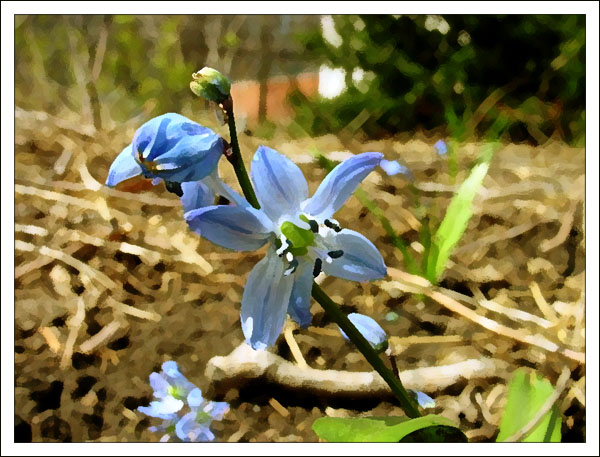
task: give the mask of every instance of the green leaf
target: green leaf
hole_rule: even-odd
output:
[[[555,389],[550,382],[539,374],[521,369],[516,371],[508,387],[507,403],[502,417],[497,442],[504,441],[514,435],[531,421]],[[561,417],[556,404],[540,419],[536,426],[520,441],[525,442],[561,442]]]
[[[471,205],[474,198],[481,185],[489,167],[489,162],[484,162],[475,166],[472,170],[470,175],[463,183],[449,205],[444,218],[432,240],[431,252],[427,267],[427,277],[431,282],[436,283],[443,272],[448,259],[467,228],[468,223],[472,215]]]
[[[337,418],[325,417],[317,419],[313,424],[313,429],[320,438],[330,442],[398,442],[402,440],[409,442],[424,442],[455,441],[466,442],[466,437],[456,426],[452,421],[441,416],[433,415],[411,419],[407,417],[375,417],[353,418]]]

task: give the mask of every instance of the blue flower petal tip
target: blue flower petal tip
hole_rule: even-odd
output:
[[[423,409],[435,408],[435,400],[423,392],[419,391],[413,391],[411,390],[410,392],[416,400],[420,407],[425,408]]]

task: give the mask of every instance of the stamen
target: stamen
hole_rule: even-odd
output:
[[[276,250],[276,254],[280,257],[284,254],[290,245],[286,237],[282,234],[283,235],[280,235],[281,246]]]
[[[288,267],[284,272],[284,276],[289,276],[289,275],[294,273],[296,270],[298,266],[298,261],[297,259],[293,259],[290,263]]]
[[[321,273],[322,266],[322,262],[320,258],[317,258],[315,261],[313,272],[313,277],[317,278],[316,277]]]
[[[314,220],[309,219],[308,222],[308,223],[310,226],[312,232],[314,233],[318,233],[319,229],[319,227],[318,223]]]
[[[332,251],[329,251],[327,255],[333,259],[341,258],[339,257],[343,256],[344,252],[343,250],[336,250]]]
[[[332,229],[337,232],[339,232],[342,230],[340,226],[336,222],[332,221],[329,219],[325,219],[324,223],[325,225],[326,226]]]

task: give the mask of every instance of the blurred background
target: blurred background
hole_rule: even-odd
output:
[[[82,115],[84,120],[99,127],[127,121],[143,113],[147,117],[169,112],[194,112],[200,106],[184,83],[195,70],[211,65],[232,78],[238,118],[249,128],[266,137],[281,126],[293,137],[331,133],[363,134],[372,139],[416,131],[476,137],[486,131],[500,115],[511,121],[504,138],[509,141],[542,144],[551,137],[573,144],[583,145],[585,126],[585,15],[455,15],[319,16],[315,15],[251,16],[16,16],[15,27],[16,65],[16,104],[23,109],[56,113],[66,109]]]
[[[559,403],[563,441],[585,441],[585,59],[586,19],[584,15],[256,15],[135,15],[16,15],[15,26],[15,441],[158,441],[161,437],[147,428],[158,423],[136,410],[153,399],[147,376],[168,360],[175,360],[183,373],[210,398],[230,403],[231,411],[212,427],[218,441],[319,441],[311,427],[319,416],[403,415],[393,397],[369,388],[344,396],[326,388],[255,376],[231,352],[244,341],[238,314],[246,276],[264,252],[232,252],[218,247],[189,231],[177,196],[142,179],[114,189],[103,186],[111,163],[143,123],[166,112],[178,112],[230,138],[214,107],[191,94],[192,73],[207,65],[230,76],[241,149],[247,165],[259,145],[267,144],[294,160],[305,174],[312,194],[333,164],[359,152],[378,151],[410,170],[391,177],[380,168],[372,172],[336,216],[341,225],[362,232],[382,253],[390,274],[384,280],[363,284],[326,277],[320,284],[345,311],[371,315],[387,331],[400,371],[414,374],[413,388],[431,395],[436,405],[432,411],[458,423],[472,442],[497,439],[509,381],[517,367],[535,370],[555,385],[565,371],[569,376]],[[435,288],[447,300],[460,301],[461,314],[407,286],[405,273],[424,276],[432,237],[457,189],[491,141],[496,148],[467,228]],[[318,304],[312,303],[313,324],[305,330],[289,325],[270,354],[280,363],[331,371],[352,386],[352,372],[372,370],[359,352],[345,340]],[[223,159],[219,165],[220,177],[239,190],[231,165]],[[232,370],[209,370],[217,358]],[[445,139],[447,151],[433,145]]]

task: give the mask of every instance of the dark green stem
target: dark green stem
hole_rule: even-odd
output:
[[[341,310],[321,288],[318,284],[313,283],[312,292],[312,296],[324,309],[327,313],[344,332],[373,367],[377,371],[390,387],[392,391],[399,401],[406,414],[412,418],[421,417],[419,410],[406,390],[399,379],[394,374],[384,363],[377,353]]]
[[[239,146],[233,110],[233,101],[230,96],[222,105],[227,121],[230,133],[230,137],[232,150],[231,154],[227,156],[228,159],[234,168],[237,178],[246,199],[254,208],[259,209],[260,207],[242,158]]]

